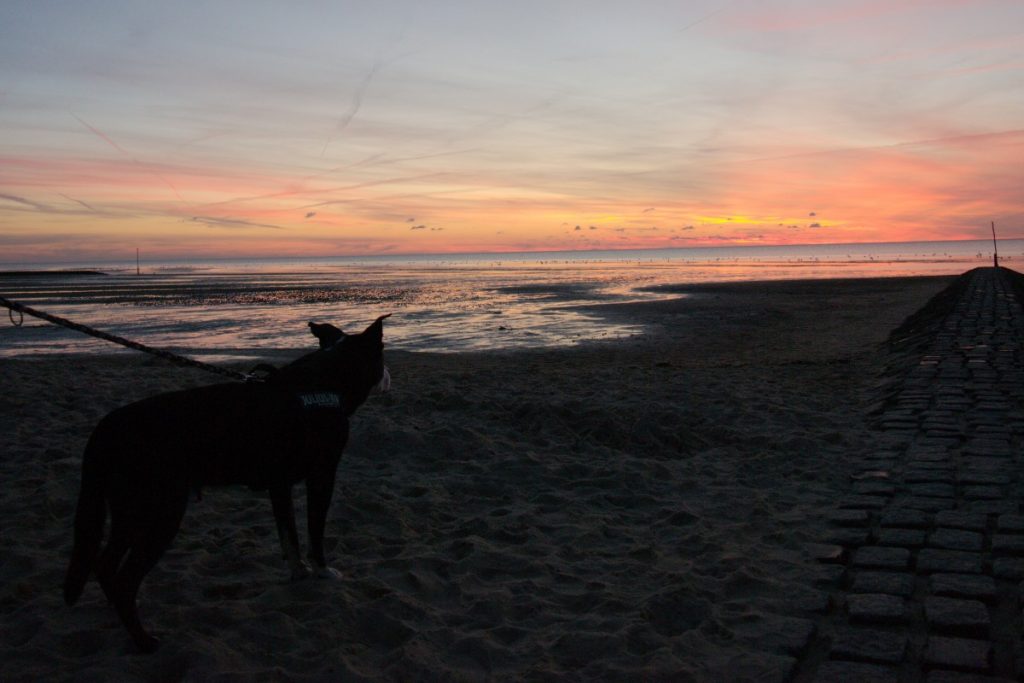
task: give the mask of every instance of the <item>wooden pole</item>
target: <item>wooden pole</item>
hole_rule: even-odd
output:
[[[137,276],[141,275],[140,274],[140,269],[139,252],[139,248],[136,249],[137,272]]]
[[[993,253],[994,265],[995,269],[999,267],[997,246],[995,226],[994,225],[994,220],[991,223],[992,234],[993,240],[993,246],[994,251]]]

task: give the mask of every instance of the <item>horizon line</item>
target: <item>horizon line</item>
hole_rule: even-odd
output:
[[[971,242],[992,242],[987,238],[965,239],[892,241],[799,243],[779,244],[735,244],[641,247],[573,249],[529,249],[494,251],[412,252],[390,252],[359,254],[300,255],[282,256],[177,256],[151,259],[150,263],[173,261],[262,261],[340,259],[359,259],[384,260],[390,257],[413,258],[438,258],[468,256],[491,256],[495,257],[521,255],[562,254],[653,252],[666,251],[697,251],[717,249],[729,250],[734,249],[767,248],[773,249],[816,247],[868,246],[930,244],[953,244]],[[42,260],[34,261],[0,261],[0,265],[37,264],[80,264],[84,263],[113,264],[137,260],[132,254],[131,258],[115,259]],[[998,242],[1024,240],[1024,236],[999,237]]]

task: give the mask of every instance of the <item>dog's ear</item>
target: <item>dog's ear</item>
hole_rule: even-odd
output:
[[[383,334],[383,321],[387,318],[391,316],[391,313],[380,316],[376,320],[376,321],[366,328],[366,330],[362,333],[364,337],[371,339],[378,342],[382,342]]]
[[[345,336],[345,333],[340,329],[330,324],[321,324],[310,321],[308,324],[311,332],[319,341],[320,349],[328,348]]]

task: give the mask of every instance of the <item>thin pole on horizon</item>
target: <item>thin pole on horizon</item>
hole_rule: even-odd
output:
[[[140,266],[139,253],[139,249],[137,246],[136,252],[137,272],[137,276],[141,275],[140,274]]]
[[[994,263],[994,267],[997,268],[999,267],[997,246],[995,226],[993,221],[991,221],[991,225],[993,241],[993,247],[994,251],[993,253]]]

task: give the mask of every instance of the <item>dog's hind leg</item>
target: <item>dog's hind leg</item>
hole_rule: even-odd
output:
[[[133,528],[131,535],[129,552],[114,577],[112,584],[114,606],[121,620],[138,648],[145,653],[154,652],[159,645],[159,640],[146,632],[140,621],[137,606],[137,594],[143,580],[172,542],[179,528],[187,503],[187,490],[183,490],[179,500],[166,499],[159,502],[167,508],[145,511],[152,514],[147,525]],[[112,554],[119,549],[113,548]]]
[[[93,569],[102,544],[107,508],[105,494],[103,431],[98,427],[89,440],[83,458],[81,487],[74,520],[74,537],[73,548],[63,587],[64,599],[69,606],[78,600]]]
[[[146,548],[133,548],[116,575],[114,591],[114,604],[119,617],[140,651],[149,654],[158,648],[159,640],[146,632],[141,623],[136,602],[138,590],[144,577],[154,567],[164,549],[150,546]]]
[[[284,557],[288,563],[291,573],[292,580],[307,578],[311,573],[309,566],[302,561],[299,549],[292,492],[292,486],[274,486],[269,489],[276,525]]]
[[[123,522],[115,513],[112,517],[112,527],[109,540],[98,558],[96,570],[98,580],[109,603],[114,603],[115,599],[114,591],[115,587],[114,581],[121,563],[129,549],[129,537]]]

